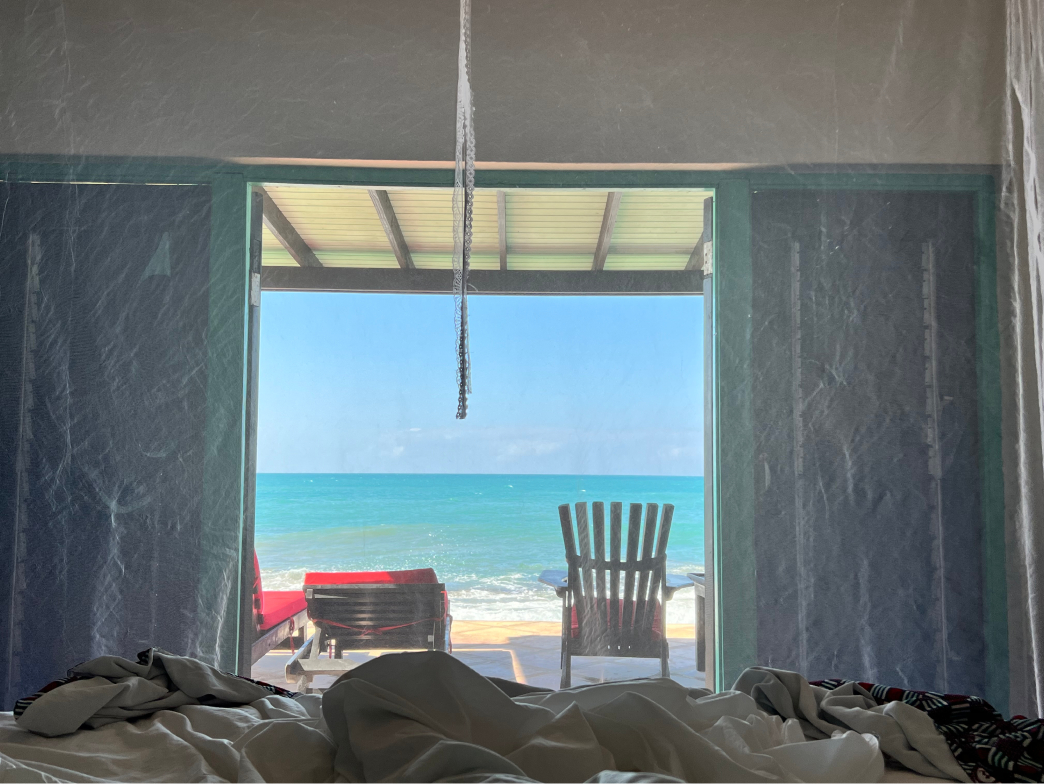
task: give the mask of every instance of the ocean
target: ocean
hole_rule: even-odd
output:
[[[631,502],[673,503],[675,510],[668,549],[668,572],[683,574],[704,563],[702,477],[521,475],[357,474],[257,474],[255,540],[265,590],[300,589],[305,571],[395,570],[433,567],[449,592],[453,618],[461,620],[559,621],[561,606],[552,589],[536,582],[542,569],[565,569],[564,549],[557,508],[560,503],[623,501],[626,548],[626,505]],[[669,623],[694,623],[695,603],[692,590],[678,594],[669,606]]]

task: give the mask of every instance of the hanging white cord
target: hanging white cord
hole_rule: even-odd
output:
[[[471,372],[468,336],[467,282],[470,262],[474,184],[475,137],[473,123],[473,110],[470,73],[471,27],[471,0],[460,0],[460,31],[456,117],[455,169],[453,200],[453,223],[454,243],[453,264],[458,397],[457,419],[465,419],[467,414],[467,397],[471,392]]]

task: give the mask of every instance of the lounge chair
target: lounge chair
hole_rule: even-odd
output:
[[[626,560],[621,560],[622,528],[622,503],[610,503],[610,554],[606,559],[604,503],[594,502],[592,526],[589,531],[587,503],[576,503],[576,537],[568,504],[558,507],[569,571],[545,570],[538,580],[553,588],[562,600],[561,688],[571,686],[571,656],[594,656],[660,658],[662,677],[669,677],[669,650],[664,619],[665,604],[677,590],[693,585],[690,578],[666,574],[666,552],[674,507],[665,503],[657,537],[658,504],[646,505],[644,535],[642,529],[642,504],[630,504]]]
[[[290,591],[263,591],[259,562],[255,552],[254,559],[255,580],[253,590],[253,606],[255,637],[252,647],[252,663],[256,662],[271,650],[288,638],[292,639],[295,634],[299,632],[303,636],[307,619],[305,594],[304,590]]]
[[[308,615],[316,631],[286,666],[287,680],[298,684],[299,689],[307,691],[313,676],[321,674],[339,675],[356,665],[343,659],[343,652],[354,650],[452,650],[448,593],[432,568],[405,571],[308,573],[305,577],[305,597]]]

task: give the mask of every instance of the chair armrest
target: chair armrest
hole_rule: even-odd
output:
[[[705,572],[694,572],[687,575],[694,583],[696,589],[697,595],[706,597]]]
[[[556,595],[560,598],[564,598],[568,590],[568,573],[564,570],[544,570],[540,575],[538,579],[539,582],[555,589]]]
[[[665,578],[665,600],[670,600],[678,590],[682,590],[689,587],[693,586],[693,580],[688,576],[673,574],[667,574]]]

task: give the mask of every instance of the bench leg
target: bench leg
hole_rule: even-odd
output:
[[[311,647],[309,651],[309,659],[319,659],[323,640],[323,631],[322,627],[316,626],[315,631],[312,638]]]

